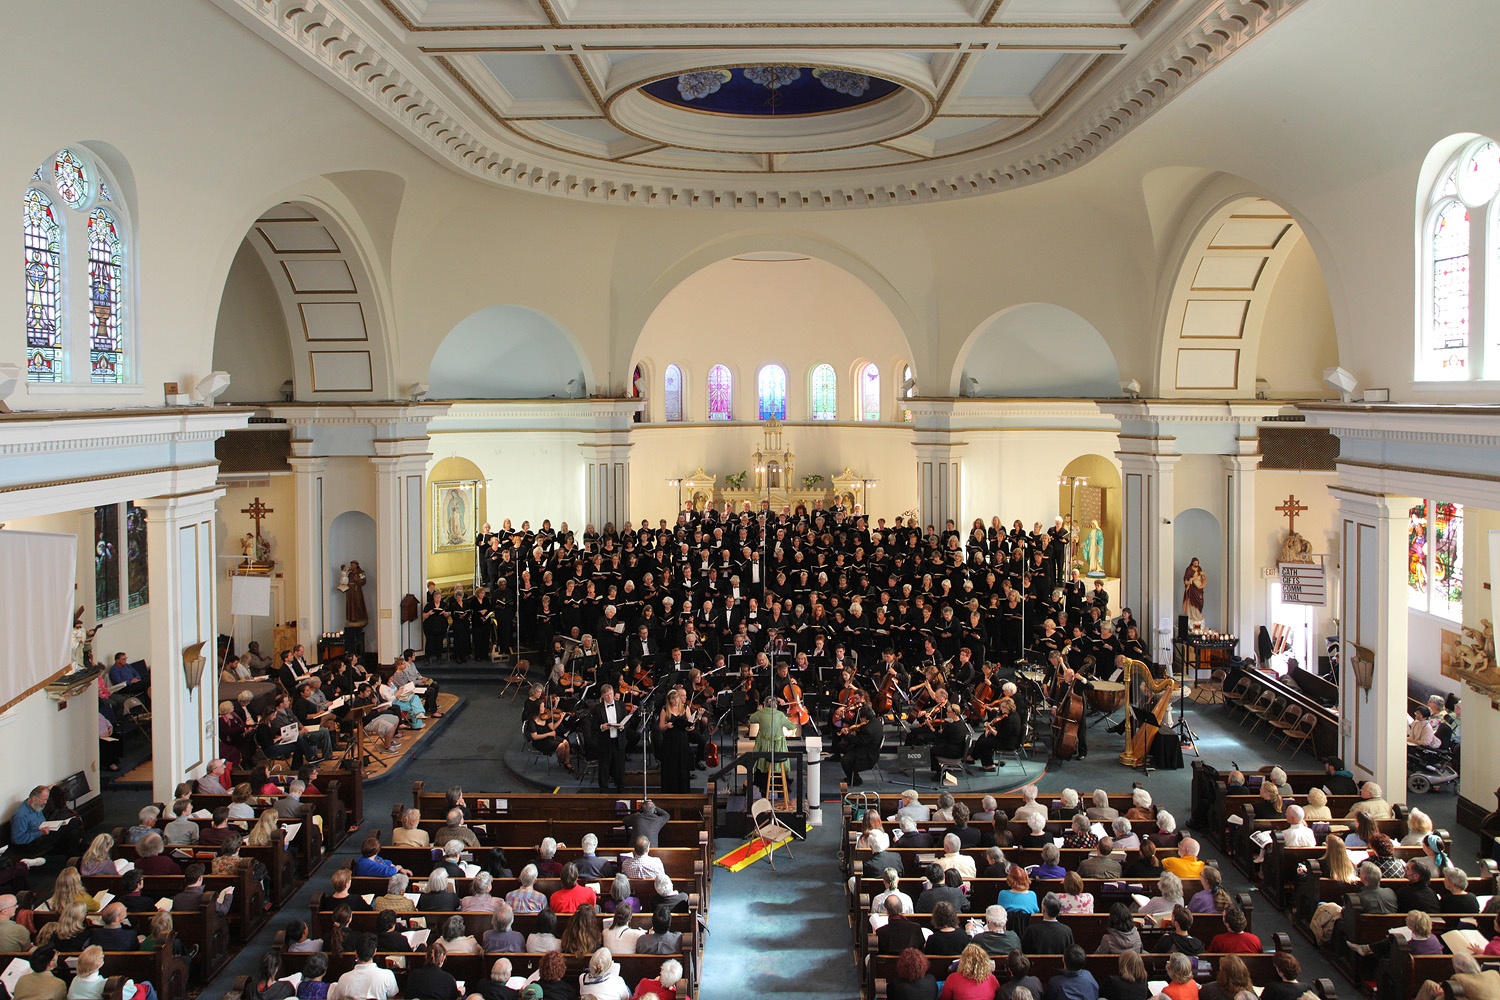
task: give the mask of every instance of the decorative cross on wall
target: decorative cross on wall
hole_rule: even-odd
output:
[[[274,513],[274,509],[268,508],[259,497],[255,497],[247,508],[242,509],[240,513],[245,513],[251,516],[255,523],[255,535],[258,540],[261,536],[261,522],[267,515]]]
[[[1273,509],[1287,516],[1289,524],[1289,533],[1295,531],[1295,519],[1298,514],[1309,509],[1306,505],[1300,504],[1294,496],[1289,494],[1287,501]]]

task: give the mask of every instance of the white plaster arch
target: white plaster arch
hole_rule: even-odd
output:
[[[549,315],[527,306],[506,304],[484,307],[461,320],[444,336],[430,360],[427,377],[433,399],[550,398],[582,398],[592,389],[583,348],[572,331]],[[567,383],[571,378],[582,382],[569,389]]]
[[[647,322],[665,298],[683,282],[705,267],[721,260],[751,253],[780,252],[801,254],[823,260],[847,272],[869,288],[890,310],[904,337],[907,357],[916,357],[916,344],[928,344],[931,338],[913,306],[884,274],[866,259],[842,244],[811,233],[784,230],[734,232],[700,244],[663,269],[637,296],[621,301],[611,341],[611,369],[627,373]]]
[[[969,395],[963,387],[970,374],[980,379],[980,397],[1118,396],[1119,368],[1109,344],[1095,326],[1074,311],[1051,303],[1034,302],[1012,305],[993,314],[971,331],[958,351],[948,385],[949,395]],[[1011,368],[1029,367],[1033,371],[1055,370],[1057,358],[1071,359],[1094,351],[1092,364],[1080,367],[1078,376],[1058,376],[1031,382],[1009,372]],[[1005,349],[1004,357],[989,357],[987,347],[989,341]]]
[[[325,177],[317,177],[285,190],[255,211],[244,213],[237,237],[223,248],[226,256],[209,314],[216,317],[232,264],[241,244],[247,241],[259,256],[277,292],[291,341],[295,398],[322,400],[383,400],[397,397],[393,376],[396,364],[388,268],[361,213],[339,186]],[[272,227],[288,228],[297,222],[309,229],[320,225],[332,239],[332,250],[326,242],[312,242],[316,250],[303,249],[289,232],[285,243],[274,244],[265,232]],[[308,305],[330,321],[319,331],[306,319]],[[347,280],[342,283],[335,266],[341,262],[347,269]],[[358,380],[361,362],[366,365],[367,381]],[[318,372],[326,372],[322,388],[318,388]],[[354,334],[356,319],[363,335]]]
[[[1344,305],[1326,261],[1331,257],[1322,238],[1301,213],[1283,199],[1236,175],[1218,174],[1206,180],[1197,195],[1176,215],[1178,223],[1163,255],[1151,327],[1157,331],[1155,361],[1146,393],[1166,398],[1248,398],[1254,396],[1266,311],[1287,261],[1303,243],[1311,247],[1333,319],[1335,347]],[[1274,239],[1257,237],[1234,243],[1225,224],[1239,225],[1245,232],[1257,227],[1274,233],[1273,220],[1284,220],[1288,228]],[[1210,336],[1206,334],[1231,332],[1236,319],[1226,302],[1244,302],[1238,336]],[[1181,351],[1218,352],[1178,356]],[[1247,262],[1260,258],[1258,269]],[[1237,258],[1245,264],[1222,263]]]

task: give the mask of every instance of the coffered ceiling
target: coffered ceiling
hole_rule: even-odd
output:
[[[879,206],[989,193],[1060,174],[1091,158],[1304,0],[212,0],[431,154],[491,182],[563,196],[642,205],[766,209]]]

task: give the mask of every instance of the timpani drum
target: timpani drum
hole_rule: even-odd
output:
[[[1124,682],[1094,681],[1092,689],[1087,692],[1089,707],[1096,712],[1108,715],[1125,706],[1127,698],[1127,686]]]

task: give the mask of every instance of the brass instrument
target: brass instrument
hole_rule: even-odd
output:
[[[1125,749],[1118,759],[1120,763],[1130,767],[1140,766],[1147,758],[1154,738],[1170,709],[1175,679],[1170,673],[1159,679],[1154,678],[1148,665],[1142,661],[1126,658],[1124,670],[1124,680],[1127,692],[1127,704],[1125,738]],[[1133,681],[1138,677],[1152,695],[1160,695],[1152,709],[1156,725],[1145,725],[1135,728],[1134,691]]]

